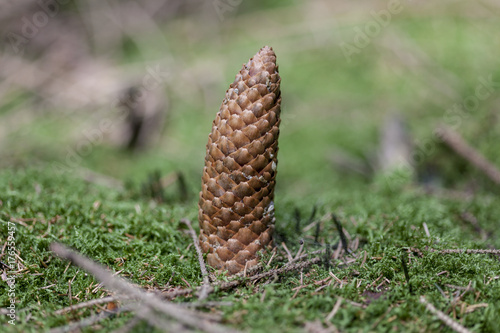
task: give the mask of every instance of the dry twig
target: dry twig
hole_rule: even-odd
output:
[[[500,249],[449,249],[441,250],[429,249],[430,252],[437,252],[443,254],[466,253],[469,254],[500,254]]]
[[[236,331],[215,323],[211,322],[200,317],[197,312],[164,301],[158,297],[150,293],[145,292],[131,284],[122,278],[115,276],[110,272],[91,260],[84,257],[61,244],[57,243],[51,243],[51,250],[59,256],[70,261],[74,264],[94,275],[107,288],[117,293],[117,295],[138,300],[143,303],[141,310],[136,314],[154,325],[158,320],[158,313],[162,313],[176,322],[185,326],[193,328],[206,332],[220,333],[223,332],[234,332]],[[160,329],[165,328],[160,325]]]
[[[326,321],[330,321],[333,318],[340,308],[341,302],[342,304],[343,298],[339,296],[332,310],[325,319]]]
[[[426,300],[424,296],[420,296],[420,303],[424,304],[427,310],[429,311],[436,316],[446,325],[456,332],[461,333],[470,333],[472,332],[457,322],[441,311],[437,310],[433,305]]]
[[[293,256],[291,254],[290,250],[289,250],[284,242],[282,242],[282,246],[286,252],[289,263],[291,263],[293,260]]]
[[[257,281],[261,279],[270,277],[275,276],[289,272],[298,270],[309,267],[322,261],[322,258],[318,257],[314,257],[305,261],[297,263],[288,263],[282,267],[248,277],[244,278],[239,277],[230,281],[224,282],[214,283],[211,285],[219,290],[226,290],[234,288],[238,286],[247,282],[252,282]],[[172,299],[176,297],[188,295],[198,291],[202,288],[198,287],[196,288],[189,288],[176,290],[162,293],[162,296],[169,299]]]
[[[318,257],[314,257],[306,261],[298,263],[291,263],[283,266],[283,267],[275,269],[249,277],[248,280],[240,279],[227,282],[223,282],[219,285],[218,283],[219,289],[224,290],[233,288],[248,281],[251,282],[259,280],[265,278],[270,277],[305,268],[317,263],[321,262],[322,258]]]
[[[68,312],[92,306],[115,301],[119,299],[123,300],[125,298],[123,297],[120,298],[116,296],[108,296],[101,298],[92,300],[80,303],[58,310],[54,312],[54,315],[59,315]]]
[[[203,278],[203,283],[199,291],[198,297],[200,301],[201,301],[207,298],[209,294],[213,291],[213,289],[210,284],[208,272],[203,258],[203,254],[199,244],[198,236],[192,227],[190,219],[183,219],[180,221],[188,226],[190,234],[193,240],[194,245],[197,252],[199,262]]]
[[[488,178],[498,185],[500,185],[500,170],[475,149],[471,146],[456,132],[448,128],[442,127],[436,131],[443,142],[446,144],[458,154],[484,173]]]

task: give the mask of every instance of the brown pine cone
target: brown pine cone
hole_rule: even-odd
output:
[[[210,266],[234,274],[258,263],[256,253],[271,246],[275,220],[273,199],[276,173],[280,117],[280,78],[275,54],[271,48],[266,46],[261,49],[239,72],[228,90],[214,121],[208,141],[199,202],[200,244],[204,252],[208,252],[207,261]]]

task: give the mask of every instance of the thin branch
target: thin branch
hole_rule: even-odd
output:
[[[170,291],[165,291],[161,293],[161,296],[167,299],[173,299],[177,297],[190,295],[195,292],[199,290],[202,287],[198,287],[196,288],[187,288]]]
[[[341,302],[342,304],[343,298],[339,296],[332,310],[325,319],[328,322],[333,318],[340,308]]]
[[[232,302],[216,301],[209,301],[205,302],[197,302],[177,303],[181,306],[183,306],[189,308],[208,308],[219,307],[232,306],[233,304]]]
[[[264,278],[271,277],[275,275],[283,274],[292,271],[303,269],[318,263],[322,261],[322,257],[315,257],[305,260],[312,255],[324,253],[326,249],[323,249],[304,254],[295,259],[290,263],[288,263],[281,267],[269,271],[254,275],[245,277],[240,273],[234,275],[230,281],[212,283],[212,286],[218,290],[228,290],[247,282],[252,282]],[[189,295],[200,290],[201,286],[196,288],[192,288],[180,289],[172,291],[166,291],[161,294],[161,296],[169,299],[177,298],[176,297]],[[347,264],[347,262],[341,262],[337,265]],[[300,261],[299,264],[295,262]],[[249,271],[253,269],[254,265]],[[283,261],[283,258],[279,259]]]
[[[180,324],[206,332],[220,333],[225,332],[235,332],[236,330],[230,329],[215,323],[200,318],[196,312],[165,301],[155,295],[143,291],[122,278],[113,275],[112,273],[93,261],[84,257],[63,245],[58,243],[52,243],[50,249],[59,256],[70,261],[74,264],[94,275],[97,280],[101,281],[104,286],[108,289],[115,292],[119,295],[123,295],[141,301],[144,308],[148,308],[151,313],[155,311],[164,314],[180,323]],[[137,315],[145,315],[143,313]]]
[[[289,272],[306,268],[313,265],[321,262],[322,258],[318,257],[315,257],[305,261],[298,263],[289,263],[279,268],[273,269],[269,271],[248,277],[235,279],[230,281],[222,281],[217,283],[213,283],[212,286],[219,290],[228,290],[236,287],[242,284],[259,280],[265,278],[275,276]],[[202,287],[198,287],[196,288],[191,288],[183,289],[167,292],[162,293],[162,297],[172,299],[179,296],[183,296],[191,294],[197,291]]]
[[[291,253],[284,242],[282,242],[282,246],[286,252],[289,263],[291,263],[293,260],[293,255],[292,257]]]
[[[100,304],[107,303],[115,301],[119,299],[125,299],[122,297],[112,296],[108,296],[106,297],[92,300],[80,303],[58,310],[54,312],[54,315],[59,315],[68,312]]]
[[[472,291],[474,291],[474,288],[472,288],[469,286],[465,287],[452,285],[450,284],[445,284],[446,287],[459,290]]]
[[[292,260],[292,264],[294,262],[300,261],[307,258],[308,257],[312,255],[321,254],[325,253],[326,251],[326,249],[324,248],[322,249],[316,250],[312,252],[303,254],[299,256],[299,257]],[[279,259],[281,258],[276,258]]]
[[[436,316],[446,325],[456,332],[461,333],[471,333],[471,331],[466,328],[441,311],[437,310],[433,305],[426,300],[424,296],[420,296],[420,303],[424,304],[427,310],[431,312],[432,314]]]
[[[271,257],[266,265],[266,267],[269,267],[272,261],[275,257],[276,253],[276,248],[274,248]]]
[[[498,185],[500,185],[500,170],[480,153],[466,142],[460,135],[460,134],[448,128],[442,127],[436,131],[443,142],[446,144],[458,154],[484,173],[488,178]]]
[[[441,250],[429,249],[430,252],[437,252],[443,254],[466,253],[469,254],[500,254],[500,249],[449,249]]]
[[[342,246],[344,250],[346,253],[350,253],[350,251],[348,248],[348,242],[341,223],[335,214],[331,214],[332,219],[334,222],[338,231],[341,241]]]
[[[406,262],[407,255],[404,251],[401,255],[401,262],[403,269],[406,281],[408,286],[409,292],[411,295],[412,293],[412,287],[410,283],[410,278],[408,268]]]
[[[215,286],[218,286],[220,290],[225,290],[233,288],[246,282],[251,282],[259,280],[265,278],[275,276],[289,272],[306,268],[315,264],[319,263],[322,259],[319,257],[315,257],[305,261],[298,263],[290,263],[280,268],[275,269],[262,273],[252,276],[246,279],[242,279],[226,282],[222,282],[219,284],[215,284]]]
[[[203,253],[200,247],[199,243],[199,239],[196,233],[192,227],[190,219],[181,219],[181,222],[187,225],[195,247],[197,253],[200,266],[203,278],[203,283],[198,295],[199,300],[201,301],[207,298],[209,294],[214,290],[210,285],[208,273],[203,257]]]
[[[300,240],[300,245],[299,250],[298,250],[296,255],[294,259],[297,259],[301,254],[304,247],[305,242],[302,240]]]

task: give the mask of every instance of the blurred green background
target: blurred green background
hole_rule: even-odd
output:
[[[119,185],[125,182],[139,186],[153,171],[168,180],[172,172],[182,172],[191,195],[198,191],[208,133],[226,90],[243,64],[264,45],[272,45],[277,55],[282,81],[283,100],[277,195],[289,195],[294,198],[324,193],[330,189],[367,186],[380,171],[380,151],[386,122],[396,115],[404,120],[413,151],[406,159],[416,180],[421,184],[460,190],[494,189],[489,180],[439,143],[433,131],[441,124],[451,127],[495,164],[500,166],[499,143],[500,69],[499,4],[493,1],[443,1],[438,4],[413,1],[261,1],[217,0],[163,1],[70,1],[3,3],[0,17],[1,29],[4,33],[0,63],[0,168],[20,168],[34,165],[108,184]],[[477,88],[484,80],[496,83],[480,90],[481,98],[476,98]]]

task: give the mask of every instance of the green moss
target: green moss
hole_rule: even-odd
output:
[[[454,306],[461,322],[473,331],[494,332],[500,304],[499,262],[495,256],[476,254],[442,254],[427,251],[427,246],[437,249],[460,248],[480,248],[488,244],[495,245],[493,240],[486,242],[479,239],[479,235],[466,231],[468,227],[458,222],[457,212],[466,210],[475,213],[484,221],[483,227],[494,231],[494,221],[485,219],[500,212],[486,193],[472,202],[450,201],[429,197],[407,189],[403,195],[377,188],[371,191],[331,189],[324,203],[318,204],[315,198],[305,198],[302,203],[283,195],[277,198],[278,230],[293,252],[299,247],[298,239],[314,239],[314,229],[303,231],[313,206],[317,204],[317,213],[313,221],[322,220],[318,240],[320,244],[334,244],[340,241],[335,225],[323,215],[329,212],[337,212],[344,227],[352,237],[360,237],[362,246],[358,251],[359,257],[350,267],[332,265],[326,270],[322,264],[303,271],[303,284],[308,286],[297,291],[300,281],[300,272],[292,272],[267,285],[260,283],[210,295],[210,300],[233,301],[233,306],[220,308],[227,324],[251,328],[254,332],[266,331],[271,325],[289,331],[300,331],[306,321],[324,320],[340,296],[345,300],[331,321],[337,328],[347,331],[396,329],[413,331],[423,329],[434,331],[442,326],[418,302],[418,295],[425,295],[438,308],[444,311],[453,309],[452,300],[457,290],[450,286],[470,286],[475,291],[465,293],[459,303],[466,307],[480,302],[489,304],[468,313],[461,313],[459,305]],[[16,245],[26,270],[16,274],[16,298],[19,317],[17,329],[41,329],[63,325],[66,317],[52,315],[54,311],[68,305],[68,282],[72,281],[71,287],[74,303],[96,298],[106,294],[93,277],[53,256],[48,249],[50,242],[59,241],[72,247],[144,287],[150,287],[198,285],[201,281],[199,268],[193,251],[187,249],[191,241],[179,221],[183,217],[195,218],[195,198],[185,204],[159,205],[151,201],[125,199],[120,192],[89,184],[75,178],[55,175],[49,168],[0,172],[1,232],[7,233],[7,221],[16,220]],[[102,330],[125,323],[131,316],[123,314],[101,322]],[[329,277],[329,271],[343,281],[342,288],[337,284],[318,290],[317,282]],[[410,294],[401,263],[401,253],[406,253],[412,290]],[[296,232],[293,212],[297,208],[301,215],[300,232]],[[3,283],[0,298],[2,306],[8,305],[7,287]],[[78,317],[91,315],[96,310],[87,309],[74,314]],[[422,227],[424,221],[432,237],[427,236]],[[32,313],[28,322],[23,324],[27,312]],[[306,248],[317,249],[314,244],[306,242]],[[446,298],[438,291],[437,285],[447,294]],[[408,248],[420,248],[420,254],[411,249],[408,255]],[[365,250],[368,257],[361,267]]]

